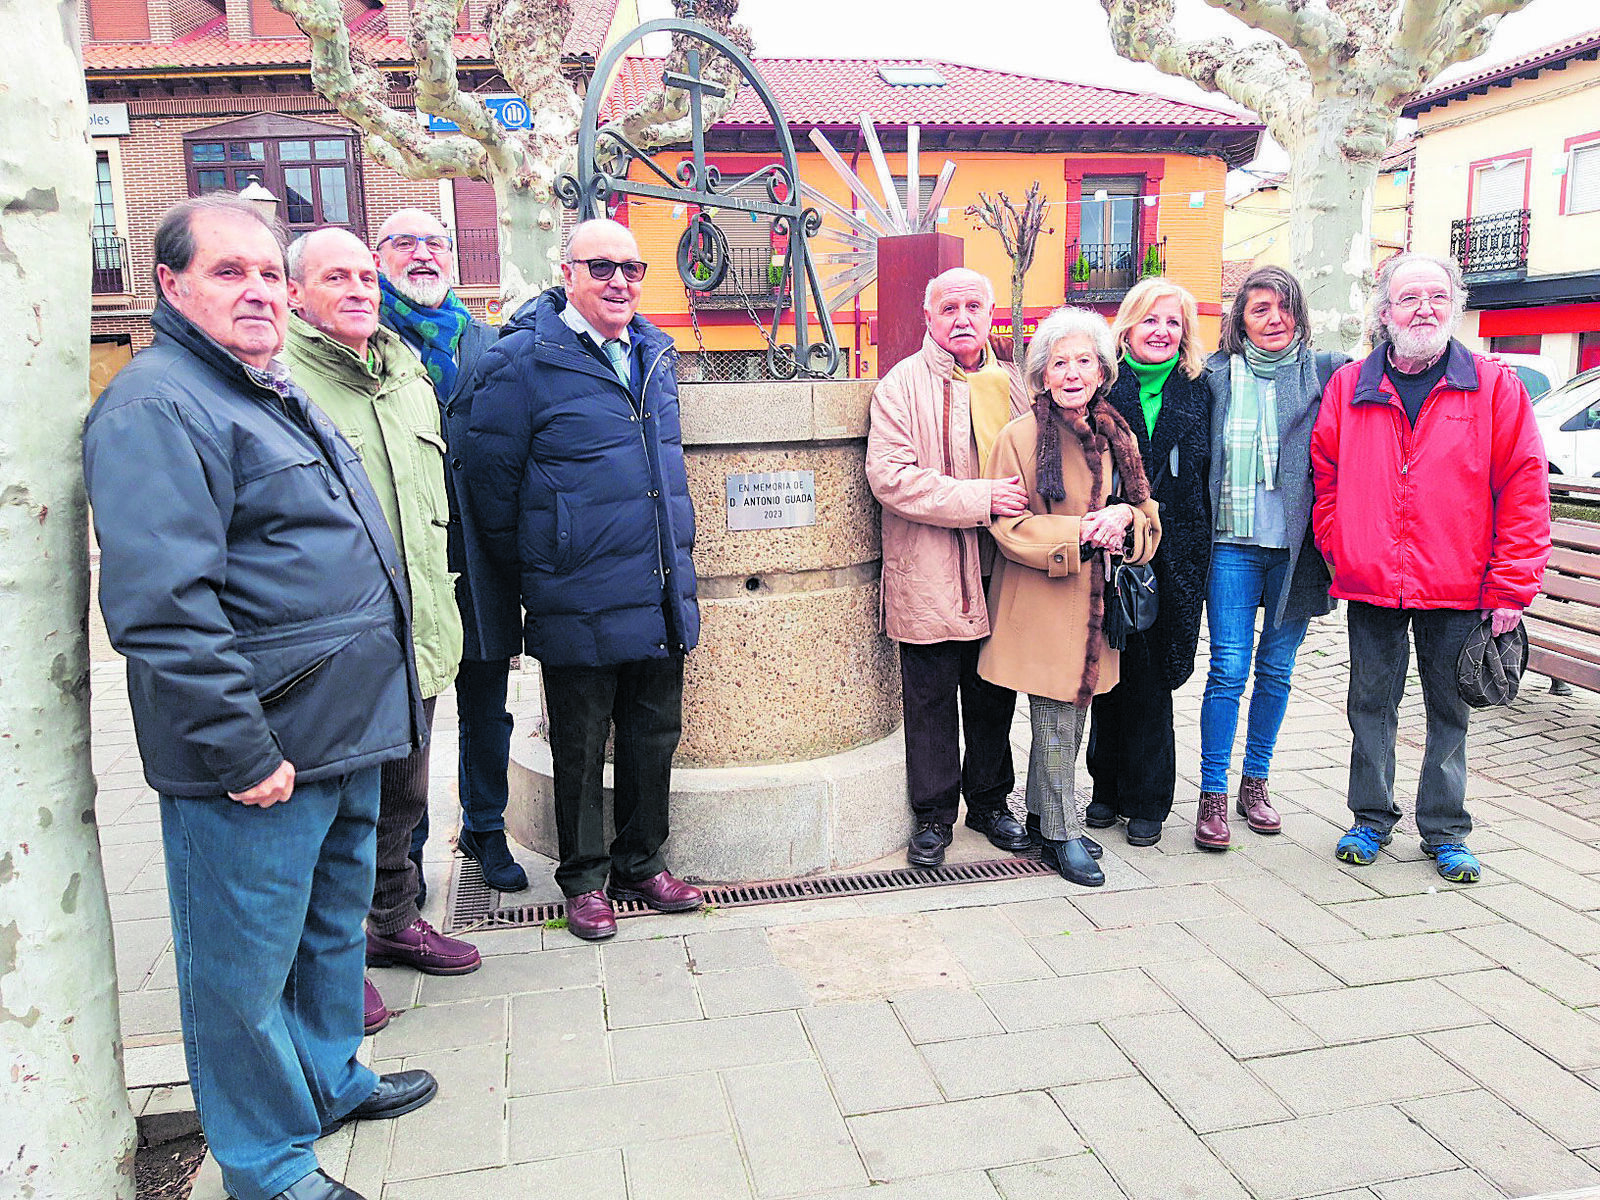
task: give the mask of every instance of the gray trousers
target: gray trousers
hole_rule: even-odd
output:
[[[1402,814],[1394,799],[1398,710],[1404,692],[1409,661],[1408,625],[1415,643],[1426,718],[1426,741],[1416,800],[1416,822],[1424,846],[1464,841],[1473,827],[1466,810],[1466,738],[1470,709],[1457,691],[1457,661],[1465,639],[1480,620],[1477,610],[1390,609],[1352,601],[1347,605],[1350,667],[1347,710],[1352,737],[1347,803],[1357,822],[1387,834]]]
[[[1075,768],[1088,714],[1087,710],[1067,702],[1030,694],[1029,700],[1032,735],[1026,790],[1026,804],[1029,813],[1038,817],[1041,835],[1049,841],[1063,841],[1081,837],[1084,832],[1082,815],[1075,789]]]

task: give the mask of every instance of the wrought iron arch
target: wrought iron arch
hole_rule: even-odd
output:
[[[676,266],[686,289],[705,289],[708,280],[719,282],[728,265],[726,239],[704,210],[713,208],[768,216],[787,238],[783,276],[789,288],[791,341],[779,342],[784,306],[776,305],[766,335],[768,367],[776,378],[834,375],[842,356],[808,242],[821,229],[822,217],[816,208],[803,205],[794,144],[775,98],[750,59],[734,43],[691,17],[646,21],[614,44],[598,62],[593,79],[604,83],[588,90],[578,134],[577,176],[563,175],[555,185],[561,202],[584,219],[602,216],[612,195],[630,195],[701,207],[680,238]],[[674,179],[616,129],[601,127],[600,112],[618,65],[629,49],[658,31],[688,37],[687,73],[664,72],[663,84],[689,92],[692,157],[679,165]],[[781,161],[725,184],[718,169],[705,160],[703,97],[725,95],[723,88],[701,76],[701,52],[696,41],[723,56],[760,99],[772,121]],[[759,183],[765,186],[766,200],[741,194],[742,188]],[[633,162],[641,162],[647,177],[638,181],[627,178]],[[808,312],[815,311],[821,338],[811,341]]]

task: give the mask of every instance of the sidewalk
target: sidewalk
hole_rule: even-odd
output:
[[[462,979],[425,978],[395,968],[372,972],[392,1008],[406,1010],[366,1045],[380,1070],[425,1065],[441,1079],[439,1098],[411,1117],[350,1127],[318,1145],[328,1169],[372,1200],[509,1200],[551,1193],[567,1200],[695,1200],[860,1196],[869,1200],[1112,1200],[1116,1198],[1466,1200],[1600,1188],[1600,696],[1552,697],[1532,678],[1514,710],[1474,716],[1470,802],[1485,879],[1471,888],[1441,882],[1405,826],[1376,866],[1352,870],[1331,857],[1345,826],[1344,627],[1336,617],[1312,626],[1271,780],[1285,834],[1261,839],[1235,822],[1235,851],[1217,856],[1191,846],[1202,672],[1178,694],[1180,801],[1159,847],[1135,850],[1106,830],[1106,887],[1080,890],[1054,877],[624,921],[614,942],[592,947],[557,929],[475,934],[486,964]],[[138,1107],[186,1104],[155,800],[139,778],[119,663],[99,652],[93,670],[99,809],[114,919],[129,1079]],[[436,735],[428,916],[442,922],[455,818],[453,709],[441,703]],[[1421,713],[1413,678],[1399,745],[1399,792],[1408,808],[1420,758]],[[547,862],[525,854],[537,899],[556,898]],[[956,854],[991,858],[988,845],[959,826]],[[1027,748],[1026,706],[1018,706],[1019,779]],[[195,1200],[222,1195],[209,1163]]]

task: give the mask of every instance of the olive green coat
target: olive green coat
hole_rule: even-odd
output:
[[[436,393],[422,363],[397,335],[381,325],[368,343],[378,362],[376,372],[353,351],[293,315],[283,355],[293,379],[329,417],[358,452],[406,565],[413,611],[413,645],[423,698],[440,694],[455,678],[462,652],[463,632],[447,557],[448,504],[444,476],[445,448]]]

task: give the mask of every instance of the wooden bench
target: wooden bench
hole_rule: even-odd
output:
[[[1529,669],[1558,680],[1600,692],[1600,525],[1561,517],[1552,522],[1552,553],[1543,577],[1542,591],[1524,615],[1530,644]],[[1600,495],[1600,487],[1567,484],[1560,491]]]

